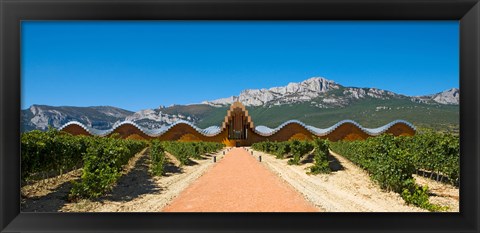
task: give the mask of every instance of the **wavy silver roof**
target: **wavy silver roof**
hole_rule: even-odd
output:
[[[265,126],[259,126],[255,127],[255,132],[262,136],[270,136],[278,132],[284,127],[289,124],[295,123],[300,125],[316,136],[324,136],[329,134],[337,128],[342,125],[348,123],[354,124],[356,126],[361,130],[367,134],[371,136],[376,136],[386,132],[389,128],[398,123],[403,123],[405,124],[414,130],[416,130],[414,126],[410,123],[406,121],[402,120],[396,120],[389,123],[383,126],[376,128],[366,128],[362,126],[358,123],[352,120],[343,120],[328,128],[323,129],[308,125],[307,125],[300,121],[296,120],[290,120],[273,129]]]
[[[304,124],[303,122],[296,120],[290,120],[285,122],[276,128],[272,129],[266,126],[261,125],[254,128],[254,132],[262,136],[270,136],[276,133],[286,126],[293,123],[298,124],[316,136],[323,136],[327,135],[343,124],[349,123],[353,124],[370,136],[376,136],[386,132],[389,128],[398,123],[403,123],[405,124],[414,130],[416,130],[412,124],[403,120],[396,120],[377,128],[365,128],[353,120],[343,120],[328,128],[323,129]],[[169,126],[163,126],[157,129],[147,129],[131,121],[125,121],[117,123],[110,129],[106,130],[101,130],[86,126],[78,121],[72,121],[67,123],[58,129],[61,130],[70,125],[78,125],[92,135],[101,136],[105,136],[115,131],[119,127],[127,124],[135,127],[142,132],[151,137],[156,137],[160,136],[179,124],[187,124],[201,134],[210,137],[218,135],[223,130],[218,126],[213,126],[203,129],[199,128],[187,121],[180,120]]]
[[[84,129],[89,133],[93,135],[100,136],[105,136],[115,131],[119,127],[126,124],[131,125],[135,127],[142,132],[151,137],[157,137],[163,134],[175,126],[181,124],[186,124],[190,126],[202,135],[211,137],[216,135],[221,132],[221,128],[217,126],[211,126],[205,129],[202,129],[197,127],[188,121],[180,120],[169,126],[163,126],[157,129],[148,129],[141,126],[132,121],[127,121],[129,120],[114,124],[113,128],[106,130],[101,130],[86,126],[78,121],[72,121],[67,123],[59,128],[59,131],[70,125],[77,125]]]

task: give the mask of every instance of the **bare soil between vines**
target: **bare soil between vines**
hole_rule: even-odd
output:
[[[216,153],[218,163],[213,163],[213,155],[205,155],[199,160],[192,160],[192,164],[187,166],[180,166],[170,155],[166,168],[166,174],[161,177],[152,177],[148,171],[150,160],[148,150],[144,150],[131,159],[125,169],[124,174],[112,191],[103,197],[95,200],[82,200],[78,202],[67,202],[67,196],[71,186],[71,181],[80,179],[81,173],[81,168],[59,176],[39,181],[22,187],[21,192],[22,196],[21,207],[21,212],[159,212],[163,211],[196,182],[222,162],[223,152]],[[334,212],[424,212],[425,210],[412,206],[407,205],[398,194],[381,190],[369,177],[367,173],[343,157],[334,153],[329,157],[331,166],[334,171],[330,174],[310,175],[306,173],[308,168],[312,165],[307,158],[302,165],[287,165],[288,159],[277,159],[272,155],[255,151],[251,157],[258,161],[258,156],[262,155],[262,162],[256,162],[277,177],[279,182],[287,186],[319,211]],[[428,186],[432,194],[430,198],[430,202],[450,207],[448,211],[459,212],[459,192],[458,188],[426,178],[414,175],[417,183]],[[262,212],[262,206],[258,205],[257,210]]]
[[[332,174],[325,174],[311,175],[307,174],[309,168],[313,164],[307,163],[299,165],[287,165],[289,159],[276,159],[274,155],[267,154],[262,152],[254,151],[255,156],[262,155],[263,165],[282,178],[291,185],[307,199],[319,208],[323,209],[328,212],[425,212],[426,210],[406,204],[404,200],[397,193],[384,191],[376,184],[371,180],[367,172],[355,165],[344,157],[333,152],[330,152],[329,160]],[[432,195],[429,199],[432,203],[444,205],[449,207],[448,211],[455,212],[459,212],[459,194],[458,189],[450,185],[413,175],[417,182],[422,185],[428,185]]]

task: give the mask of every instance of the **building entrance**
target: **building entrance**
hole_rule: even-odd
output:
[[[228,138],[232,140],[245,140],[247,137],[247,118],[245,115],[245,113],[242,108],[238,107],[234,108],[229,117],[228,126],[227,124],[228,132]]]

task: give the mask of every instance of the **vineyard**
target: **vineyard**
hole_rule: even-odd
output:
[[[367,171],[373,180],[377,182],[383,189],[393,191],[399,193],[406,202],[432,211],[441,210],[442,207],[428,203],[429,192],[428,187],[422,187],[416,184],[411,174],[429,172],[432,178],[435,176],[438,181],[448,181],[452,184],[458,186],[459,184],[459,162],[460,158],[459,147],[459,138],[455,135],[444,133],[429,132],[418,134],[412,137],[394,137],[390,135],[384,135],[367,139],[363,141],[341,141],[330,144],[332,151],[339,153]]]
[[[214,142],[186,142],[166,141],[162,141],[161,144],[165,150],[173,155],[180,161],[182,165],[188,165],[190,162],[190,158],[201,159],[201,156],[208,153],[212,153],[217,151],[223,148],[223,144],[218,143]]]
[[[162,142],[155,140],[149,142],[141,140],[118,139],[114,136],[109,137],[74,136],[51,129],[46,132],[34,131],[22,134],[21,143],[21,151],[22,183],[27,183],[64,173],[79,168],[83,169],[80,181],[74,182],[67,199],[74,201],[84,198],[89,199],[97,198],[112,190],[122,173],[124,167],[132,157],[149,146],[151,159],[150,172],[156,176],[162,176],[165,162],[165,151],[169,152],[182,161],[182,165],[187,165],[191,158],[200,159],[203,154],[215,152],[223,148],[223,144],[206,142]]]
[[[459,137],[452,134],[427,131],[411,137],[395,137],[391,135],[384,135],[370,138],[366,140],[329,142],[318,138],[311,142],[305,141],[271,142],[267,141],[253,144],[253,149],[275,155],[277,159],[290,158],[287,164],[298,165],[301,158],[309,154],[314,154],[314,165],[309,168],[309,174],[330,173],[329,162],[327,158],[329,148],[333,151],[344,156],[358,166],[366,170],[370,176],[382,189],[399,193],[406,203],[411,204],[432,211],[445,210],[442,206],[432,204],[428,201],[429,193],[428,187],[416,184],[412,174],[420,174],[441,182],[447,182],[458,187],[459,183]]]
[[[395,137],[391,135],[383,135],[358,141],[344,141],[332,142],[318,138],[311,141],[294,140],[283,142],[266,141],[253,144],[252,149],[273,155],[261,163],[274,163],[275,170],[282,174],[294,175],[291,180],[301,188],[311,184],[315,187],[323,187],[324,177],[344,184],[338,186],[342,190],[348,182],[347,174],[341,173],[332,163],[338,163],[338,156],[329,153],[334,152],[343,156],[342,164],[347,166],[345,161],[364,173],[364,180],[371,183],[377,187],[377,194],[382,189],[396,194],[402,205],[406,203],[415,208],[419,207],[431,211],[446,211],[446,206],[438,202],[432,203],[431,183],[419,182],[415,177],[420,176],[433,182],[450,184],[458,189],[460,173],[459,164],[459,136],[447,133],[425,131],[411,137]],[[101,198],[116,193],[116,186],[124,187],[121,180],[132,180],[125,175],[138,161],[142,160],[141,166],[135,166],[144,172],[139,181],[152,178],[157,180],[172,176],[170,166],[175,166],[177,174],[187,173],[192,180],[202,174],[194,172],[199,164],[213,164],[208,161],[200,162],[222,151],[224,144],[212,142],[189,142],[121,139],[115,135],[107,137],[75,136],[52,129],[46,132],[32,131],[21,135],[21,170],[22,186],[73,171],[77,172],[76,178],[70,181],[62,197],[68,203],[81,203],[81,199],[96,202]],[[297,170],[306,177],[295,180],[295,173],[290,173],[286,170]],[[334,204],[326,208],[338,210],[342,204]],[[131,182],[130,189],[137,189],[137,183]],[[336,197],[332,196],[330,200],[341,201]],[[322,176],[310,176],[316,174],[326,174]],[[361,184],[351,187],[363,187]]]
[[[61,133],[55,130],[50,130],[46,132],[36,131],[32,131],[28,133],[23,133],[21,137],[21,173],[22,183],[25,183],[31,180],[43,179],[49,176],[65,172],[81,166],[83,161],[82,154],[84,154],[92,141],[96,139],[88,137],[79,136],[75,137],[68,134]]]
[[[223,148],[223,144],[212,142],[186,142],[164,141],[153,140],[151,143],[150,151],[152,163],[152,174],[159,176],[163,174],[163,169],[165,161],[165,151],[170,153],[178,159],[181,163],[181,165],[187,165],[191,163],[191,158],[198,159],[202,159],[202,155],[216,152]]]
[[[268,141],[256,143],[252,144],[252,148],[256,150],[261,151],[275,155],[277,159],[282,159],[286,157],[291,157],[288,162],[288,164],[293,165],[297,165],[300,163],[300,159],[308,154],[313,153],[314,165],[310,168],[310,172],[314,174],[323,173],[329,173],[330,171],[327,158],[328,154],[328,141],[316,138],[313,142],[296,140],[284,142],[272,142]]]

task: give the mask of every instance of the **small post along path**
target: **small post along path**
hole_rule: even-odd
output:
[[[319,210],[292,187],[263,166],[260,163],[257,156],[253,156],[248,152],[242,148],[232,148],[223,159],[217,162],[213,167],[176,197],[173,201],[162,210],[166,212],[317,212]]]

